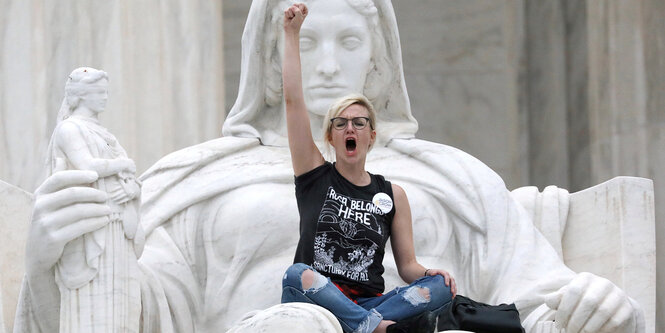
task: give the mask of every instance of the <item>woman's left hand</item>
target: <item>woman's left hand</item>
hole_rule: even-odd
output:
[[[455,279],[446,271],[439,269],[428,269],[426,273],[426,276],[431,276],[440,275],[444,277],[444,279],[446,286],[449,286],[453,296],[453,298],[455,297],[457,293],[457,289]]]

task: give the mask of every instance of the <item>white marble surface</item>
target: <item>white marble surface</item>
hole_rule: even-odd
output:
[[[559,253],[566,265],[579,272],[591,272],[608,279],[623,289],[638,302],[645,312],[646,332],[655,332],[656,316],[656,253],[654,195],[653,182],[648,179],[632,177],[618,177],[601,184],[569,195],[567,191],[550,186],[540,194],[535,187],[518,188],[512,192],[513,196],[529,211],[539,229]],[[560,203],[554,205],[546,205],[547,201]]]
[[[3,231],[0,235],[0,277],[0,300],[4,325],[0,328],[0,332],[6,329],[7,332],[12,332],[15,312],[22,280],[24,275],[24,262],[26,241],[33,202],[33,195],[21,189],[0,180],[0,227]]]
[[[235,325],[230,329],[225,332],[230,333],[246,333],[279,332],[302,333],[318,332],[325,333],[342,333],[342,329],[336,318],[327,310],[316,305],[304,303],[290,303],[286,304],[278,304],[262,311],[255,311],[247,314]]]
[[[569,218],[562,241],[563,247],[568,250],[564,254],[564,260],[568,266],[577,271],[586,271],[606,277],[622,288],[641,305],[644,310],[647,324],[646,332],[655,332],[656,310],[656,238],[653,181],[644,178],[626,177],[618,177],[597,186],[571,194]]]

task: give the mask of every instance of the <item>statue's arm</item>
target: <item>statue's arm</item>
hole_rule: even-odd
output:
[[[60,124],[55,134],[54,141],[56,146],[64,152],[70,162],[79,170],[89,170],[94,171],[102,178],[117,174],[124,171],[134,175],[136,167],[132,160],[127,158],[107,159],[97,158],[92,156],[87,146],[87,140],[82,134],[78,126],[72,123],[66,121]]]
[[[393,140],[388,146],[437,168],[444,181],[436,184],[442,192],[432,191],[445,206],[451,217],[459,247],[452,260],[453,271],[464,280],[465,293],[488,303],[515,303],[520,311],[522,322],[527,332],[543,331],[552,323],[566,327],[566,333],[576,333],[581,331],[623,333],[644,332],[644,316],[639,306],[618,287],[606,279],[587,273],[577,274],[564,265],[551,245],[536,229],[529,215],[509,193],[500,177],[482,162],[463,152],[446,146],[415,140]],[[488,272],[502,277],[500,283],[485,278]],[[476,257],[470,261],[468,254]]]
[[[106,225],[109,221],[108,215],[111,209],[105,204],[107,193],[87,186],[98,179],[97,173],[90,171],[78,170],[58,171],[48,178],[44,182],[36,191],[31,224],[27,241],[26,254],[26,276],[29,292],[30,304],[36,320],[42,332],[57,332],[59,328],[59,318],[60,296],[55,280],[54,267],[61,256],[64,248],[68,242],[85,234],[96,230]]]
[[[310,121],[303,95],[299,40],[300,28],[307,14],[307,7],[303,4],[296,4],[287,9],[284,14],[284,57],[282,67],[283,88],[285,101],[288,138],[294,172],[297,177],[323,164],[324,159],[314,142],[311,132]]]

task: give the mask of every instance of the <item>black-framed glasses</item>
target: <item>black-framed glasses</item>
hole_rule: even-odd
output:
[[[350,121],[355,129],[358,130],[364,129],[370,121],[370,118],[366,117],[355,117],[350,119],[342,117],[335,117],[330,120],[333,127],[337,130],[342,130],[346,128],[349,121]]]

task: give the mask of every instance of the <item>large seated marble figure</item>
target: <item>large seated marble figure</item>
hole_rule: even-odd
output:
[[[419,261],[428,266],[445,268],[457,279],[459,293],[486,303],[516,303],[527,332],[536,332],[540,322],[554,320],[572,333],[584,327],[591,332],[644,332],[645,319],[639,305],[612,282],[590,273],[578,274],[566,266],[554,248],[536,228],[529,213],[513,198],[500,177],[483,163],[464,152],[446,145],[414,139],[418,124],[412,116],[403,75],[400,45],[395,17],[390,0],[307,0],[310,13],[301,30],[303,85],[315,139],[320,141],[322,116],[334,99],[351,92],[361,92],[370,98],[378,112],[378,142],[368,156],[367,169],[403,186],[410,199]],[[287,146],[280,78],[280,45],[283,11],[292,1],[254,0],[243,34],[243,53],[239,95],[223,127],[223,137],[175,152],[163,158],[143,175],[141,220],[146,236],[144,252],[139,259],[142,299],[142,332],[216,332],[230,328],[249,312],[267,309],[279,303],[283,272],[292,262],[298,238],[298,217],[290,158]],[[48,326],[34,304],[40,303],[39,292],[49,292],[45,286],[29,284],[19,307],[20,327],[33,332]],[[69,173],[51,176],[50,181],[80,186],[84,181]],[[387,288],[399,284],[394,264],[386,263]],[[294,307],[292,311],[307,311],[305,318],[327,318],[325,311]],[[28,243],[49,240],[32,231]],[[49,212],[42,205],[36,217]],[[44,191],[42,197],[60,193]]]

